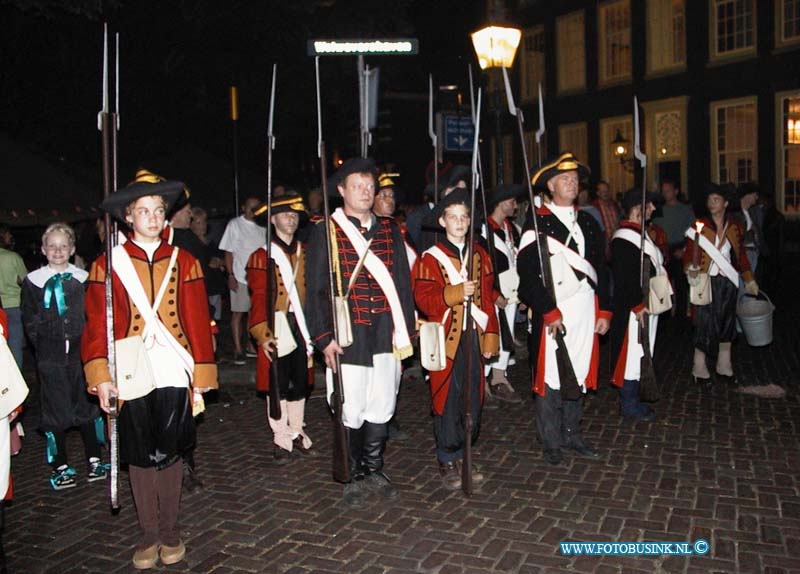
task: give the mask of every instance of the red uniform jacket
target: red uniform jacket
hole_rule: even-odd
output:
[[[127,241],[123,247],[129,255],[150,302],[152,302],[165,275],[169,274],[170,283],[158,309],[158,316],[172,334],[194,358],[193,386],[199,388],[217,388],[217,370],[213,350],[206,292],[200,263],[185,250],[180,250],[173,268],[167,269],[174,247],[162,240],[150,264],[145,252],[131,241]],[[81,341],[81,354],[88,387],[91,393],[101,383],[111,381],[107,356],[105,293],[106,259],[104,255],[94,261],[89,274],[85,302],[87,321]],[[141,334],[144,329],[144,322],[138,310],[130,300],[119,278],[114,274],[112,278],[114,305],[114,337],[120,339]]]
[[[442,264],[426,251],[415,265],[415,301],[420,312],[432,321],[441,321],[446,311],[451,310],[443,324],[445,332],[447,365],[444,370],[430,373],[430,387],[434,413],[439,415],[443,413],[449,389],[453,361],[457,353],[462,332],[463,316],[465,309],[463,298],[463,285],[452,285]],[[476,278],[477,284],[473,302],[489,316],[485,332],[474,326],[479,335],[481,353],[497,354],[499,350],[499,327],[494,302],[499,294],[494,288],[494,275],[488,253],[477,244],[472,259],[472,277]],[[459,257],[442,241],[436,244],[447,255],[458,270],[461,265]],[[475,359],[480,371],[481,381],[480,389],[482,401],[484,389],[483,360],[480,356]]]
[[[269,286],[267,280],[267,254],[265,248],[259,248],[251,254],[246,266],[247,283],[251,293],[251,308],[248,321],[250,333],[256,340],[259,347],[257,360],[256,387],[258,391],[269,392],[271,362],[260,346],[273,335],[267,325],[267,299]],[[296,252],[298,242],[284,250],[288,257],[293,268],[297,268],[295,283],[301,303],[305,301],[305,248],[302,244],[299,259]],[[275,279],[273,284],[276,288],[274,310],[288,312],[289,300],[286,285],[277,266],[271,261],[270,268],[274,270]],[[308,387],[314,386],[313,355],[308,357]],[[305,344],[303,340],[296,340],[297,344],[300,348]],[[283,248],[276,243],[273,243],[272,249]]]

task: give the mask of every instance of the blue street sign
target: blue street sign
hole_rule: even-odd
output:
[[[471,152],[473,147],[474,135],[474,127],[470,116],[466,115],[444,115],[444,150],[450,152]]]

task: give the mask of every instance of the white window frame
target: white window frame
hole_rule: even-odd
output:
[[[787,0],[775,0],[775,44],[776,48],[780,48],[800,44],[800,31],[798,31],[798,35],[787,39],[783,37],[784,29],[784,8]],[[800,18],[800,2],[798,2],[798,15]]]
[[[752,104],[754,109],[754,125],[752,137],[752,150],[738,149],[726,149],[724,153],[741,153],[752,151],[751,177],[740,180],[728,178],[725,181],[737,184],[749,180],[756,180],[758,176],[758,145],[757,141],[758,131],[758,104],[756,95],[740,98],[714,101],[710,103],[711,162],[710,170],[712,182],[721,183],[720,174],[720,164],[719,159],[720,151],[718,147],[719,134],[717,118],[717,113],[720,109]]]
[[[686,69],[686,4],[688,0],[681,0],[683,4],[683,32],[681,37],[683,57],[683,61],[676,61],[674,48],[675,34],[674,24],[675,16],[673,0],[647,0],[647,75],[665,74],[678,72]],[[655,52],[661,52],[667,43],[673,44],[673,55],[672,62],[665,64],[655,64]],[[664,25],[662,16],[667,13],[671,18],[668,26]],[[657,7],[656,3],[662,4]],[[660,14],[656,13],[657,9]]]
[[[775,197],[775,204],[778,209],[788,217],[794,219],[800,219],[800,192],[797,192],[797,197],[794,198],[795,211],[786,211],[786,190],[784,173],[786,169],[785,154],[785,149],[788,147],[800,148],[800,144],[788,144],[784,142],[784,130],[783,101],[787,98],[800,98],[800,90],[794,90],[775,93],[775,130],[776,160],[775,169],[776,177],[775,188],[776,192]]]
[[[598,81],[599,85],[604,86],[622,83],[630,82],[632,78],[632,69],[633,65],[632,58],[632,22],[631,5],[630,0],[609,0],[600,4],[597,11],[598,23],[598,50],[597,50],[599,62],[598,69]],[[627,73],[610,76],[609,72],[606,68],[607,60],[607,43],[606,20],[605,16],[608,10],[624,4],[627,8],[628,26],[628,68]]]
[[[757,52],[757,33],[758,29],[756,0],[709,0],[709,58],[712,62],[724,60],[755,56]],[[718,2],[728,2],[731,1],[745,1],[751,4],[753,24],[752,33],[753,40],[752,45],[723,52],[718,52],[717,21],[717,6]]]
[[[586,26],[584,10],[578,10],[573,12],[559,16],[556,21],[557,90],[559,94],[584,91],[586,87],[586,51],[585,34]],[[580,46],[576,47],[572,43],[573,38],[564,36],[570,25],[580,18]],[[572,69],[575,62],[580,62],[580,68]],[[576,57],[569,57],[573,53]],[[573,79],[578,81],[570,83]]]

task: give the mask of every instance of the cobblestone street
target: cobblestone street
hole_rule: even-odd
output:
[[[385,469],[402,493],[397,501],[386,504],[375,501],[362,511],[347,510],[341,501],[342,487],[330,479],[330,423],[319,382],[307,409],[308,432],[323,456],[299,459],[282,468],[274,465],[263,399],[254,394],[253,360],[244,369],[221,365],[221,391],[209,404],[198,432],[197,467],[206,490],[182,498],[181,526],[188,550],[186,562],[156,571],[226,574],[242,572],[399,574],[413,572],[452,574],[460,572],[583,572],[778,573],[800,572],[800,425],[799,378],[800,304],[789,291],[775,295],[775,342],[767,348],[749,348],[742,338],[734,345],[734,367],[744,384],[779,384],[788,390],[785,399],[761,399],[720,384],[697,390],[690,380],[690,332],[674,320],[663,323],[657,346],[656,364],[665,383],[655,423],[631,423],[618,416],[616,391],[609,386],[607,353],[604,349],[600,390],[585,402],[584,436],[604,454],[599,462],[570,457],[559,468],[546,465],[537,442],[525,357],[509,372],[523,403],[486,409],[475,458],[488,477],[471,499],[443,489],[436,469],[427,390],[417,369],[409,369],[400,395],[399,420],[411,439],[388,443]],[[86,483],[79,432],[69,433],[70,454],[79,474],[79,487],[56,493],[49,488],[43,438],[36,433],[38,393],[34,382],[25,420],[27,434],[22,453],[13,459],[15,501],[6,510],[5,546],[11,573],[134,572],[130,562],[138,531],[126,473],[121,474],[122,512],[113,517],[108,510],[107,483]],[[706,539],[712,547],[707,555],[642,557],[606,556],[562,556],[558,543],[564,541],[690,541]]]

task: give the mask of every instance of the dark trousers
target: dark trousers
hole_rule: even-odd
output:
[[[83,442],[85,455],[87,461],[91,458],[101,458],[101,451],[96,432],[95,421],[90,421],[83,424],[79,427]],[[55,444],[55,451],[52,455],[52,460],[51,464],[55,470],[60,466],[68,464],[66,445],[66,431],[50,431],[53,437]]]
[[[674,309],[675,317],[680,318],[686,317],[688,300],[688,282],[683,267],[682,259],[674,256],[670,256],[667,266],[667,271],[672,283],[674,291]]]
[[[169,546],[177,546],[180,542],[180,532],[177,524],[182,484],[182,464],[173,464],[159,471],[154,467],[146,467],[129,466],[130,481],[142,535],[141,547],[145,548],[158,543]]]
[[[545,450],[554,450],[562,447],[577,446],[583,445],[583,441],[580,431],[580,423],[582,416],[582,397],[576,400],[562,400],[560,391],[546,387],[544,397],[537,394],[535,399],[537,422],[537,428],[540,441]]]

